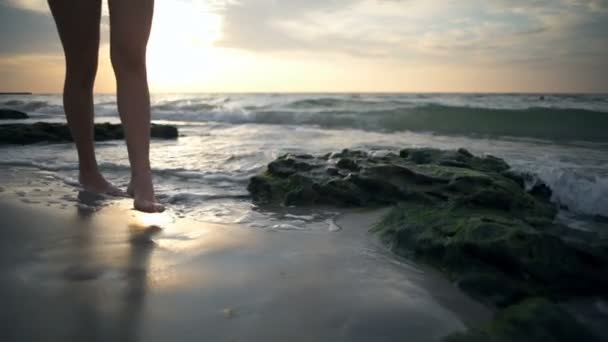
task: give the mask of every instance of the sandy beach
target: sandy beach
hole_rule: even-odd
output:
[[[172,340],[187,341],[376,341],[400,339],[406,336],[408,341],[432,341],[490,317],[488,310],[467,298],[452,285],[432,271],[406,262],[391,255],[366,231],[378,218],[381,212],[349,212],[336,219],[337,231],[278,231],[270,229],[196,222],[173,218],[170,214],[145,215],[132,211],[127,200],[113,203],[97,211],[68,208],[58,210],[4,199],[1,204],[3,238],[0,243],[1,282],[3,341],[58,341],[75,340],[160,341]]]
[[[593,131],[572,131],[585,141],[554,141],[525,136],[527,124],[494,125],[508,136],[486,136],[487,129],[478,129],[478,118],[499,117],[521,112],[542,117],[548,112],[572,118],[568,106],[604,113],[604,97],[551,96],[541,102],[536,95],[364,94],[266,94],[154,95],[154,122],[176,128],[179,134],[152,139],[151,156],[158,198],[169,210],[161,215],[144,215],[133,211],[130,199],[105,199],[79,191],[78,164],[74,147],[62,132],[67,132],[59,94],[7,97],[0,104],[27,113],[30,119],[21,119],[23,133],[11,133],[12,126],[0,125],[8,140],[0,143],[0,226],[2,230],[0,295],[4,300],[0,341],[126,340],[131,341],[398,341],[521,341],[530,336],[553,336],[560,341],[606,339],[606,227],[608,153],[605,142],[590,139],[604,119],[595,122]],[[125,188],[131,179],[126,148],[119,135],[103,134],[96,144],[102,174],[117,187]],[[96,96],[97,122],[104,128],[119,127],[113,95]],[[453,114],[468,115],[469,135],[441,135],[445,120]],[[415,116],[437,125],[438,133],[402,130],[394,122],[410,125]],[[555,130],[569,129],[567,121],[555,120]],[[12,137],[20,138],[25,145],[15,145]]]

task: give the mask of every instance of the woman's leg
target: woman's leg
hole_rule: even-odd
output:
[[[112,186],[104,179],[99,171],[95,155],[93,119],[94,115],[93,102],[93,87],[97,69],[101,7],[101,0],[81,0],[77,1],[65,0],[48,0],[55,21],[64,50],[66,65],[66,70],[63,95],[64,109],[70,130],[76,145],[79,159],[80,183],[87,190],[96,192],[117,194],[119,190]]]
[[[109,0],[111,39],[111,58],[117,81],[118,108],[125,132],[126,141],[131,167],[131,183],[129,192],[133,195],[135,209],[147,212],[159,212],[164,210],[163,206],[156,201],[152,181],[152,177],[149,156],[150,132],[150,101],[147,81],[146,60],[146,48],[151,26],[153,13],[153,0]]]

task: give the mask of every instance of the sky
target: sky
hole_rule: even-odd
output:
[[[608,0],[156,0],[154,17],[147,58],[151,92],[515,92],[608,92]],[[0,91],[61,92],[64,74],[64,62],[61,46],[46,0],[0,0]],[[109,24],[107,6],[104,0],[101,28],[100,62],[95,88],[98,93],[115,92],[115,82],[109,58]]]

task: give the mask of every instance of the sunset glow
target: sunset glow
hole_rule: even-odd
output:
[[[365,0],[350,1],[190,0],[172,1],[160,0],[155,3],[155,14],[148,53],[150,87],[155,92],[290,91],[465,91],[500,92],[523,91],[608,92],[608,44],[605,39],[608,28],[608,6],[604,0],[477,1],[458,2],[426,1],[387,1]],[[1,91],[59,92],[62,85],[63,63],[60,44],[45,0],[6,0],[1,2],[4,46],[0,52],[0,72],[4,80]],[[96,87],[97,92],[113,92],[115,87],[109,56],[109,29],[107,5],[104,1],[100,66]],[[28,30],[18,31],[13,21],[18,21]]]

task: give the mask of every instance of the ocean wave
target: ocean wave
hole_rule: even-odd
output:
[[[153,103],[152,110],[154,120],[190,122],[215,122],[233,124],[305,125],[336,129],[355,129],[385,132],[414,131],[451,135],[524,137],[555,140],[600,141],[608,142],[608,95],[547,95],[543,97],[533,94],[358,94],[263,95],[235,95],[231,96],[207,94],[208,95],[161,96]],[[59,95],[11,98],[0,102],[1,106],[36,114],[58,115],[63,113]],[[99,99],[95,106],[96,114],[103,116],[117,116],[115,97],[106,96]]]
[[[552,168],[547,168],[543,170],[539,170],[537,174],[538,178],[552,189],[552,201],[561,206],[565,207],[570,211],[581,214],[592,215],[608,216],[608,177],[601,177],[597,175],[590,175],[572,170]]]
[[[151,109],[154,111],[169,111],[174,112],[176,111],[193,112],[209,111],[214,110],[219,107],[218,105],[204,102],[197,102],[178,100],[172,101],[166,101],[158,104],[152,105]]]
[[[9,100],[0,102],[0,106],[28,113],[59,114],[63,114],[63,106],[53,104],[46,101],[35,100],[31,101],[17,100]]]
[[[466,107],[457,107],[437,105],[424,105],[413,107],[363,111],[347,110],[318,110],[314,111],[270,110],[247,111],[243,110],[221,110],[190,112],[155,113],[154,119],[189,121],[208,121],[235,124],[309,125],[337,129],[356,129],[386,132],[411,131],[456,135],[502,136],[524,137],[557,140],[608,141],[608,113],[583,109],[527,108],[529,109],[497,109]]]

